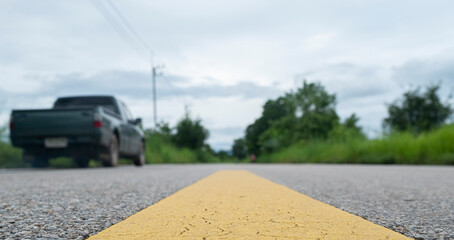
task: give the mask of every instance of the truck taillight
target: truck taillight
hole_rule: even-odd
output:
[[[94,113],[94,120],[93,125],[95,128],[99,128],[102,127],[102,119],[99,113]]]
[[[9,125],[10,133],[14,128],[14,124],[13,117],[11,114]]]
[[[102,121],[94,121],[93,125],[95,128],[99,128],[102,127]]]

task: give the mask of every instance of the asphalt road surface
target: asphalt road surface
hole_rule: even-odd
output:
[[[84,239],[114,224],[206,176],[222,169],[244,169],[270,180],[383,226],[417,239],[454,239],[454,167],[414,166],[326,165],[216,165],[149,165],[141,168],[131,167],[61,170],[0,170],[0,239],[34,239],[38,238],[55,239]]]

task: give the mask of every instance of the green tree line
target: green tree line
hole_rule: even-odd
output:
[[[405,92],[402,97],[387,105],[388,115],[383,121],[383,136],[376,139],[368,139],[358,124],[359,119],[354,112],[342,122],[336,111],[336,95],[328,92],[320,83],[310,83],[305,81],[302,87],[284,94],[278,98],[269,100],[264,104],[261,116],[246,128],[244,137],[233,141],[232,152],[238,159],[245,159],[249,155],[256,155],[259,162],[297,162],[396,163],[421,163],[452,164],[454,160],[454,147],[446,144],[440,144],[447,147],[435,147],[428,139],[439,141],[454,141],[453,126],[445,124],[454,111],[448,101],[443,102],[439,96],[440,85],[428,86],[424,91],[419,87]],[[402,148],[397,151],[395,144],[400,144]]]

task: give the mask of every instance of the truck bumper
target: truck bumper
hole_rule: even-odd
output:
[[[60,136],[62,135],[56,136],[19,136],[11,135],[11,141],[13,146],[23,148],[35,147],[39,147],[46,148],[44,143],[46,138],[52,138],[56,137],[61,138],[66,138],[68,143],[68,147],[75,145],[102,145],[101,134],[91,134],[72,136]]]
[[[98,159],[99,157],[99,153],[103,151],[108,146],[104,146],[101,140],[101,134],[92,134],[88,135],[68,136],[58,136],[59,138],[63,137],[67,139],[67,146],[60,148],[46,148],[44,144],[46,137],[20,137],[16,138],[13,136],[11,137],[12,143],[15,147],[19,147],[24,149],[28,152],[34,154],[40,154],[45,155],[49,157],[58,157],[62,156],[71,157],[86,157]]]

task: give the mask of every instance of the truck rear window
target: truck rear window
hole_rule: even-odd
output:
[[[117,107],[115,106],[113,98],[109,97],[75,97],[73,98],[61,98],[56,101],[53,108],[56,109],[60,109],[83,108],[93,108],[99,106],[105,107],[106,108],[117,113],[118,113]]]

